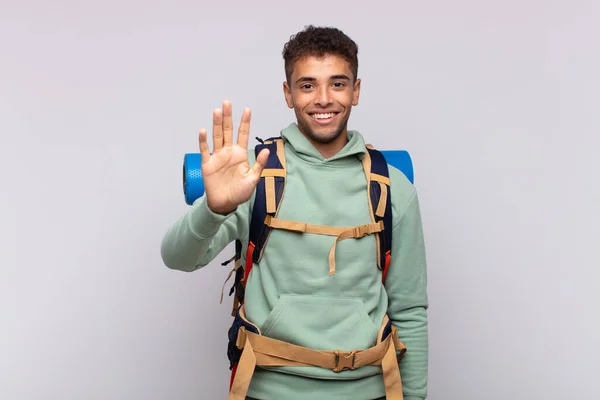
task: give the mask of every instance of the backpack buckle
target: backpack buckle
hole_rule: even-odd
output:
[[[334,350],[333,352],[335,355],[335,364],[332,370],[335,372],[340,372],[346,370],[355,370],[355,360],[356,350],[350,351],[352,352],[347,352],[339,350]]]
[[[356,226],[354,229],[354,237],[357,238],[361,238],[366,236],[370,234],[371,232],[369,225],[363,225],[359,226]]]

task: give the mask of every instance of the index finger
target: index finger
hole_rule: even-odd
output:
[[[247,107],[243,112],[238,132],[238,142],[237,140],[238,145],[244,148],[247,148],[249,139],[250,124],[251,116],[251,110]]]

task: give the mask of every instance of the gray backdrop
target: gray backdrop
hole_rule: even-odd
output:
[[[410,150],[414,160],[428,249],[430,301],[430,400],[600,399],[597,382],[598,338],[599,234],[598,133],[600,5],[597,1],[543,1],[539,0],[390,2],[233,2],[109,0],[101,2],[2,0],[0,11],[0,220],[0,398],[8,400],[226,399],[229,376],[225,350],[231,298],[219,305],[220,290],[229,269],[218,264],[232,255],[229,250],[203,271],[185,273],[168,270],[160,260],[160,242],[167,227],[188,209],[183,200],[181,168],[184,152],[197,152],[197,131],[211,126],[211,111],[227,98],[233,102],[236,125],[244,106],[253,109],[252,137],[273,135],[295,118],[284,104],[282,46],[289,36],[309,23],[339,26],[359,43],[362,98],[350,121],[378,148]]]

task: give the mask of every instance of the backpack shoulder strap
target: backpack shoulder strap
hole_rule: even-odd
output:
[[[264,222],[268,216],[273,218],[277,215],[281,202],[285,185],[286,169],[283,138],[279,137],[273,137],[263,141],[259,139],[260,143],[255,146],[255,157],[264,149],[269,149],[269,154],[266,166],[257,185],[250,223],[248,245],[246,255],[246,263],[242,267],[242,244],[240,240],[236,240],[236,248],[235,255],[230,261],[235,260],[235,266],[230,275],[235,272],[234,283],[230,290],[229,295],[235,294],[232,315],[234,315],[238,308],[244,302],[245,286],[253,263],[259,263],[272,228]]]
[[[283,195],[286,177],[286,166],[284,150],[284,143],[282,137],[277,137],[268,139],[256,146],[255,150],[256,158],[263,148],[269,148],[269,155],[266,166],[263,170],[260,181],[257,186],[255,198],[250,225],[248,253],[251,257],[254,263],[258,263],[262,257],[266,243],[272,228],[265,224],[265,220],[269,214],[273,219],[277,216]]]
[[[363,157],[363,165],[368,183],[368,191],[371,208],[371,215],[374,222],[378,222],[383,221],[384,229],[377,235],[378,258],[377,263],[378,267],[383,270],[382,279],[384,282],[391,261],[392,239],[392,215],[390,182],[388,165],[384,155],[370,145],[367,145],[367,151],[368,157]]]

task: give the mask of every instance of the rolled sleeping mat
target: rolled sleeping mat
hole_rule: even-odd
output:
[[[408,151],[404,150],[379,150],[384,156],[388,164],[394,167],[403,173],[412,184],[414,184],[414,172],[412,160],[410,155]]]
[[[201,164],[201,153],[188,153],[184,155],[183,170],[183,188],[186,204],[191,205],[199,198],[203,196],[204,192],[204,185],[202,177]],[[386,159],[387,163],[401,171],[408,179],[412,183],[414,183],[414,173],[412,161],[409,153],[405,150],[380,150]]]

